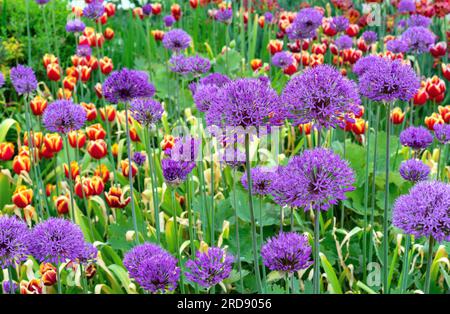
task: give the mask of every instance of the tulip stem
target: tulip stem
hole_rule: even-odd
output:
[[[258,292],[262,294],[262,286],[259,267],[258,256],[257,243],[256,228],[254,211],[253,207],[252,188],[251,172],[250,153],[250,137],[249,133],[245,133],[245,142],[246,164],[246,168],[248,187],[248,196],[250,216],[251,226],[252,243],[254,264],[256,281]]]
[[[129,102],[125,103],[125,122],[127,139],[126,140],[127,145],[128,163],[129,168],[128,173],[128,177],[130,188],[130,193],[131,205],[133,224],[136,235],[135,234],[136,239],[136,243],[139,244],[139,233],[137,224],[137,220],[134,201],[133,184],[132,171],[131,148],[131,143],[129,126],[128,117],[128,103]]]

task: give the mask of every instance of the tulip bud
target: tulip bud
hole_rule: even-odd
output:
[[[16,155],[13,160],[13,166],[12,164],[13,170],[16,174],[21,174],[22,171],[28,172],[30,171],[31,163],[30,158],[27,156]]]
[[[86,112],[86,117],[88,121],[91,121],[96,119],[97,117],[97,111],[96,106],[92,103],[86,103],[82,102],[81,105],[85,110]]]
[[[60,66],[56,63],[51,63],[46,67],[47,75],[48,79],[52,81],[59,81],[61,77],[61,71]]]
[[[114,16],[116,12],[116,8],[115,4],[114,4],[110,2],[109,2],[104,5],[104,9],[108,16],[109,17],[110,17]]]
[[[45,286],[50,286],[54,285],[57,281],[57,268],[55,267],[50,263],[41,263],[40,267],[41,279]]]
[[[107,203],[109,207],[114,208],[124,208],[130,202],[131,198],[129,197],[125,198],[125,197],[120,186],[112,186],[107,193],[106,191],[105,194],[105,198]]]
[[[250,61],[250,64],[253,71],[256,71],[261,68],[263,64],[261,59],[254,59]]]
[[[113,29],[108,27],[104,30],[103,34],[106,40],[111,40],[113,39],[115,34]]]
[[[162,8],[161,4],[159,3],[152,3],[152,13],[153,15],[157,15],[161,14]]]
[[[68,133],[68,137],[69,143],[72,148],[81,148],[85,145],[86,141],[86,137],[84,133],[80,130],[76,131],[72,131]]]
[[[179,21],[182,15],[182,13],[181,8],[179,4],[173,4],[171,7],[171,15],[176,19],[174,20]]]
[[[77,78],[70,76],[66,76],[63,80],[63,85],[65,90],[73,91],[75,87],[77,82]]]
[[[139,17],[138,18],[142,20],[143,20],[144,16],[144,15],[143,11],[141,7],[137,7],[132,10],[132,14],[133,18]]]
[[[100,123],[98,123],[87,127],[86,129],[86,133],[90,141],[91,140],[105,139],[106,135],[106,131],[105,131]]]
[[[122,160],[121,163],[122,175],[126,177],[130,176],[129,175],[129,166],[128,159],[124,160]],[[138,170],[136,165],[132,162],[132,177],[134,177],[136,175],[137,171]]]
[[[54,203],[56,208],[59,215],[64,215],[68,214],[69,210],[69,199],[67,195],[60,195],[59,197],[55,197],[54,199]]]
[[[88,152],[92,158],[96,159],[100,159],[105,157],[107,154],[107,146],[106,142],[102,139],[91,141],[88,144],[87,148]]]
[[[199,4],[198,0],[189,0],[189,1],[191,8],[196,9],[198,6],[198,2]]]
[[[152,29],[151,34],[155,40],[156,41],[162,41],[162,40],[164,37],[164,31],[160,30],[153,30]]]
[[[13,194],[12,199],[12,200],[15,205],[20,208],[24,208],[29,205],[31,204],[33,197],[33,191],[32,189],[22,185],[19,185]]]
[[[46,99],[38,95],[37,94],[30,102],[30,107],[34,115],[38,116],[42,115],[48,104]]]
[[[301,135],[304,131],[305,135],[309,135],[311,133],[312,127],[312,123],[305,123],[307,124],[302,124],[298,125],[298,129],[299,129],[300,133]]]
[[[69,172],[69,168],[67,164],[65,162],[64,165],[63,165],[66,178],[74,180],[80,173],[80,169],[77,161],[71,161],[70,164],[70,175]]]
[[[280,40],[270,40],[268,45],[267,48],[269,52],[273,55],[278,52],[281,52],[283,49],[283,42]]]
[[[390,117],[391,120],[394,125],[398,125],[403,123],[405,117],[405,113],[403,113],[401,108],[399,107],[395,107],[392,111]]]
[[[104,58],[100,59],[100,66],[101,72],[106,75],[107,75],[113,70],[113,66],[112,59],[111,59],[107,57],[102,57]]]
[[[94,176],[98,176],[102,178],[102,179],[105,184],[108,180],[109,182],[110,175],[109,171],[106,165],[102,164],[96,168],[94,172]]]
[[[0,160],[3,161],[7,161],[11,159],[13,157],[14,153],[14,146],[12,143],[8,142],[3,142],[1,143],[0,144]]]
[[[100,115],[102,120],[105,121],[106,116],[108,118],[106,119],[110,122],[114,121],[116,117],[116,111],[115,107],[111,106],[106,106],[102,108],[100,108]]]

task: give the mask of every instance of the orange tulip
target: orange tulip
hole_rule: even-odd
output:
[[[105,196],[107,204],[112,208],[124,208],[130,201],[130,197],[125,197],[123,193],[121,188],[118,186],[112,186],[109,190],[108,192],[105,192]]]
[[[430,116],[425,117],[425,124],[429,130],[433,131],[434,129],[434,125],[437,124],[443,124],[445,123],[441,116],[437,113],[432,113],[432,115]]]
[[[261,68],[263,64],[261,59],[255,59],[251,60],[250,64],[253,71],[256,71]]]
[[[445,123],[450,123],[450,105],[445,105],[447,106],[438,106],[438,111]]]
[[[85,109],[86,113],[86,117],[88,121],[91,121],[96,119],[97,117],[97,111],[96,107],[93,103],[89,103],[81,102],[81,106]]]
[[[41,263],[40,267],[41,279],[45,286],[53,286],[57,281],[57,268],[50,263]]]
[[[16,174],[20,174],[23,171],[28,172],[30,171],[31,163],[30,159],[28,156],[20,155],[16,155],[13,160],[13,166],[12,164],[13,170]]]
[[[171,15],[176,19],[174,20],[179,21],[182,15],[182,11],[180,5],[178,4],[173,4],[171,7]]]
[[[81,148],[85,145],[86,141],[86,137],[83,131],[79,130],[77,131],[72,131],[68,133],[68,137],[69,143],[72,148]]]
[[[112,40],[114,38],[115,34],[114,30],[111,28],[108,27],[104,30],[103,34],[106,40]]]
[[[107,117],[107,120],[110,122],[114,121],[116,117],[116,111],[115,107],[111,106],[105,106],[104,108],[100,108],[100,112],[101,118],[104,122],[105,121],[105,117]]]
[[[13,157],[14,153],[14,146],[12,143],[8,142],[3,142],[1,143],[0,144],[0,160],[3,161],[7,161],[11,159]]]
[[[273,55],[278,52],[281,52],[283,49],[283,42],[280,40],[270,40],[268,45],[267,48],[269,52]]]
[[[110,175],[109,171],[106,165],[102,164],[96,168],[94,172],[94,176],[96,176],[101,177],[104,183],[106,183],[108,180],[109,182]]]
[[[37,94],[30,102],[30,107],[34,115],[38,116],[42,115],[48,104],[46,99],[38,95]]]
[[[66,76],[63,80],[63,85],[65,90],[73,91],[75,87],[77,82],[77,78],[76,78],[72,76]]]
[[[63,142],[61,136],[57,133],[46,133],[44,137],[44,143],[53,153],[57,153],[61,150],[63,146]]]
[[[86,127],[86,133],[89,139],[92,140],[105,139],[106,133],[101,124],[99,123]]]
[[[107,145],[105,141],[103,139],[99,139],[99,140],[90,141],[88,144],[87,148],[88,152],[92,158],[96,159],[100,159],[105,157],[108,153],[107,149]]]
[[[107,75],[112,71],[114,67],[113,66],[112,59],[111,59],[107,57],[103,57],[99,62],[100,64],[100,68],[102,73],[106,75]]]
[[[155,40],[156,41],[162,41],[162,40],[164,37],[164,31],[160,30],[153,30],[152,29],[151,34]]]
[[[128,159],[124,160],[122,160],[121,163],[122,175],[126,177],[128,177],[129,173],[129,166]],[[136,175],[137,171],[138,170],[136,165],[132,162],[132,177],[134,177]]]
[[[31,204],[33,197],[33,191],[32,189],[22,185],[17,187],[16,191],[13,193],[12,200],[15,205],[20,208],[24,208],[29,205]]]
[[[405,114],[400,107],[395,107],[392,111],[390,117],[391,120],[393,124],[398,125],[403,123],[405,116]]]
[[[59,215],[63,215],[68,214],[69,210],[69,197],[66,195],[61,195],[59,196],[54,198],[54,203],[56,208]]]
[[[71,161],[70,164],[70,174],[69,172],[69,168],[67,164],[65,162],[63,166],[66,178],[74,180],[76,177],[80,175],[80,168],[77,161]]]

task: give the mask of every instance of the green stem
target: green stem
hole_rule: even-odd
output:
[[[72,177],[71,168],[70,157],[69,150],[68,137],[66,133],[63,137],[65,150],[68,167],[68,172],[69,178],[68,183],[70,191],[71,214],[71,218],[72,222],[76,223],[75,214],[74,197],[74,193]]]
[[[8,269],[8,277],[9,283],[10,287],[9,285],[10,290],[9,293],[11,294],[15,294],[14,284],[12,276],[12,267],[10,264],[7,269]]]
[[[154,211],[155,227],[156,231],[157,243],[160,244],[161,242],[161,237],[159,211],[159,205],[157,187],[156,181],[156,177],[154,161],[153,150],[151,147],[149,130],[150,129],[146,128],[144,133],[146,148],[147,146],[147,152],[150,171],[151,186],[153,203]]]
[[[371,106],[371,102],[369,102],[367,111],[369,115],[368,119],[369,121],[369,126],[366,131],[366,163],[365,180],[364,203],[364,213],[363,248],[363,277],[365,280],[367,273],[367,237],[368,215],[368,209],[369,187],[369,173],[370,151],[370,129],[372,117]]]
[[[235,221],[235,232],[237,251],[238,268],[240,285],[241,293],[242,293],[244,289],[242,273],[242,266],[241,259],[240,246],[239,225],[239,219],[237,209],[236,188],[236,170],[237,169],[233,168],[233,202]]]
[[[245,143],[246,163],[246,167],[248,187],[248,197],[250,216],[251,226],[252,244],[254,264],[257,289],[259,293],[262,293],[262,286],[259,267],[258,258],[257,242],[256,229],[255,218],[253,206],[252,189],[251,171],[250,154],[250,136],[247,132],[245,135]]]
[[[431,235],[429,238],[428,259],[426,271],[425,283],[424,292],[427,294],[431,293],[430,292],[431,272],[431,268],[433,261],[433,255],[434,239]]]
[[[31,52],[31,36],[30,27],[30,23],[29,14],[30,16],[29,1],[31,0],[26,0],[26,25],[27,35],[28,45],[27,49],[28,57],[28,64],[30,67],[32,63]]]
[[[316,294],[320,294],[320,255],[319,257],[320,250],[320,238],[319,240],[320,234],[320,209],[319,207],[316,211],[314,219],[314,261],[313,284],[313,293]]]
[[[390,102],[386,104],[386,145],[385,184],[384,210],[383,219],[383,269],[382,267],[384,293],[387,294],[389,293],[388,280],[388,271],[389,273],[388,264],[388,257],[389,247],[388,249],[389,242],[388,225],[389,221],[388,217],[389,213],[389,185],[390,163],[390,143],[391,123],[391,119],[389,119],[391,108],[391,104]]]
[[[403,260],[402,276],[401,287],[401,293],[403,294],[407,291],[408,283],[409,262],[409,252],[411,241],[411,236],[409,235],[405,235],[405,250]]]
[[[175,240],[175,244],[176,252],[179,264],[182,271],[181,270],[180,279],[180,285],[181,293],[184,294],[185,292],[184,282],[182,260],[179,243],[178,230],[177,213],[176,208],[175,187],[171,187],[171,198],[173,209],[174,232]]]
[[[214,164],[213,147],[211,147],[211,151],[210,155],[211,161],[210,165],[211,171],[211,199],[211,228],[210,230],[211,246],[214,246],[215,238],[215,206],[214,201],[215,191],[214,168]]]
[[[259,229],[260,235],[260,247],[261,249],[264,243],[264,239],[263,220],[262,199],[262,197],[259,197],[259,219],[260,231]],[[266,281],[267,283],[266,276],[266,272],[265,267],[262,262],[262,272],[263,288],[263,292],[266,293]]]
[[[193,259],[195,258],[195,254],[194,231],[193,216],[191,204],[192,200],[191,187],[190,181],[191,183],[191,177],[189,174],[188,177],[186,181],[186,204],[188,216],[189,230],[190,245],[191,253],[191,258]],[[199,289],[198,284],[195,284],[195,291],[197,295],[199,293]]]
[[[62,285],[61,281],[60,266],[59,257],[58,260],[56,273],[57,277],[57,284],[58,294],[62,294]]]

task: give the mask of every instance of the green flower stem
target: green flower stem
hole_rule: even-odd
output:
[[[363,240],[363,277],[365,280],[367,273],[367,238],[368,216],[368,209],[369,187],[369,174],[370,152],[370,128],[372,120],[372,113],[371,102],[369,102],[367,111],[368,113],[369,126],[366,131],[366,164],[365,179],[364,202],[364,217]]]
[[[242,266],[240,248],[239,224],[239,219],[237,209],[236,188],[236,181],[237,179],[236,174],[236,170],[237,169],[233,168],[233,204],[235,220],[235,232],[237,251],[238,268],[241,293],[244,291],[243,279],[242,274]]]
[[[431,293],[430,292],[431,272],[431,268],[433,261],[433,256],[434,238],[431,236],[430,235],[428,246],[429,244],[428,253],[428,257],[425,280],[424,292],[427,294]]]
[[[258,258],[257,242],[256,229],[255,218],[253,205],[252,190],[251,170],[250,155],[250,136],[247,132],[245,135],[245,144],[246,164],[246,168],[248,187],[248,196],[250,216],[251,226],[252,244],[254,264],[257,289],[259,293],[262,293],[262,286]]]
[[[215,194],[215,190],[214,169],[214,162],[213,147],[211,147],[210,157],[211,159],[210,165],[211,173],[211,179],[210,177],[211,185],[211,216],[210,214],[211,223],[210,221],[211,226],[210,233],[211,242],[211,246],[214,246],[215,238],[215,203],[214,198]]]
[[[134,201],[133,184],[132,171],[131,148],[131,143],[129,126],[128,117],[128,103],[125,103],[125,116],[126,136],[127,136],[126,140],[127,146],[128,162],[129,168],[128,179],[130,187],[131,208],[132,214],[132,218],[133,222],[134,230],[136,234],[136,243],[139,244],[139,233],[137,224],[137,220]]]
[[[157,243],[160,244],[161,242],[161,237],[159,211],[159,205],[156,178],[154,160],[153,153],[153,149],[151,148],[150,139],[149,129],[145,127],[144,133],[144,137],[146,148],[149,165],[150,170],[151,188],[154,211],[154,214]]]
[[[62,285],[61,281],[60,266],[59,257],[58,260],[56,273],[57,277],[57,284],[58,294],[62,294]]]
[[[259,200],[259,221],[260,231],[259,229],[260,235],[260,251],[264,243],[264,239],[263,220],[263,215],[262,202],[262,198],[260,195]],[[266,293],[266,284],[267,286],[266,272],[264,264],[261,261],[262,270],[263,290],[264,293]]]
[[[72,222],[76,223],[75,214],[74,195],[74,191],[72,178],[71,167],[69,149],[68,139],[68,135],[64,134],[63,138],[64,142],[64,146],[66,154],[66,158],[68,166],[68,172],[69,178],[68,182],[70,193],[70,199],[71,207],[70,205],[71,214],[71,218]]]
[[[11,294],[15,294],[14,284],[12,276],[12,267],[10,264],[7,269],[8,271],[8,277],[10,288],[10,289],[9,293]]]
[[[191,205],[192,199],[191,186],[190,181],[191,183],[191,175],[189,174],[185,183],[186,185],[186,205],[188,216],[189,230],[189,234],[191,255],[191,259],[195,259],[195,252],[196,252],[194,240],[194,223],[193,218],[194,220],[192,209],[192,203]],[[197,283],[195,283],[195,293],[198,294],[199,292],[199,288]]]
[[[313,284],[313,293],[316,294],[320,294],[320,255],[319,257],[320,249],[320,208],[317,208],[315,213],[314,220],[314,261]]]
[[[177,213],[175,203],[176,205],[175,191],[175,187],[171,187],[171,198],[173,209],[172,208],[173,212],[174,230],[175,244],[176,252],[181,271],[180,276],[180,285],[181,293],[184,294],[185,292],[184,282],[183,269],[182,257],[181,255],[179,242],[178,231]]]
[[[388,229],[389,225],[389,221],[388,217],[389,213],[389,185],[390,163],[390,143],[391,123],[390,116],[391,106],[391,102],[385,104],[386,108],[386,140],[385,179],[385,193],[384,202],[383,225],[383,248],[382,261],[383,259],[382,268],[382,273],[384,293],[387,294],[389,293],[388,278],[389,268],[388,270],[389,238]]]
[[[401,293],[404,294],[406,293],[408,284],[409,261],[409,252],[411,241],[411,236],[406,234],[405,235],[405,250],[403,260],[402,274],[401,287]]]
[[[26,21],[27,39],[28,43],[27,48],[28,60],[28,64],[30,67],[32,63],[31,52],[31,42],[30,23],[30,19],[29,17],[30,13],[29,4],[30,0],[26,0]]]

